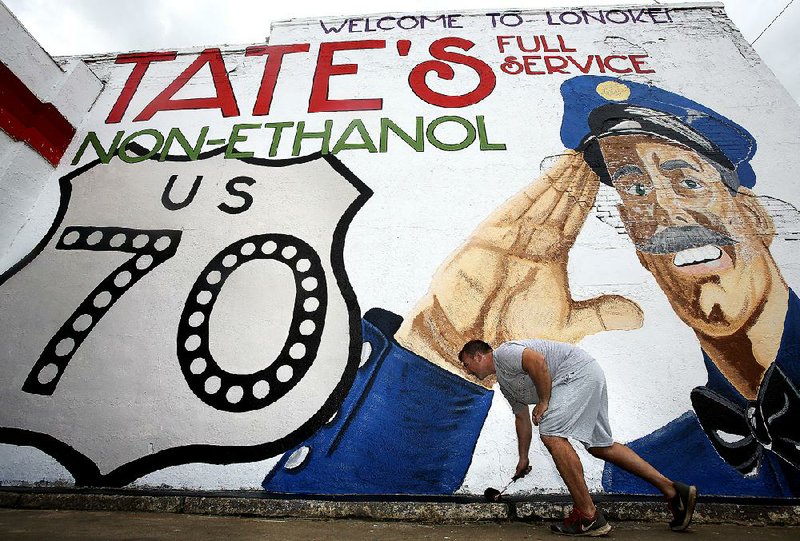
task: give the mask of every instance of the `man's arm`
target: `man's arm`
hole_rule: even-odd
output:
[[[529,466],[529,450],[532,437],[532,428],[527,406],[515,414],[515,425],[518,443],[519,459],[515,473],[515,477],[524,475],[526,470]]]
[[[535,386],[539,400],[533,409],[531,416],[534,424],[538,426],[544,414],[548,409],[552,386],[552,379],[546,361],[542,354],[529,348],[524,348],[522,358],[522,367],[532,380]]]

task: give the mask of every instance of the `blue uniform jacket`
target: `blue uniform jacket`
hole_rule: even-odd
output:
[[[362,324],[365,347],[369,353],[338,413],[309,439],[285,454],[263,482],[264,489],[271,492],[304,494],[445,495],[454,493],[461,485],[471,462],[477,440],[491,405],[493,392],[446,371],[398,345],[392,338],[402,321],[400,317],[380,309],[372,309],[365,314]]]
[[[800,497],[800,471],[768,449],[763,448],[759,467],[745,476],[723,460],[706,435],[694,411],[689,411],[663,427],[648,435],[629,443],[630,447],[669,478],[694,483],[703,494],[731,496],[788,497]],[[797,389],[800,382],[800,301],[791,289],[780,348],[774,361],[792,385]],[[658,493],[650,484],[608,463],[603,473],[603,487],[607,492],[645,494]],[[707,387],[741,408],[747,408],[748,402],[724,377],[707,355],[703,352],[704,361],[709,375]],[[792,411],[790,422],[800,423],[800,412]]]

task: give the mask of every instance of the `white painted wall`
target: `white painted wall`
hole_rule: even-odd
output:
[[[30,251],[45,233],[53,216],[32,211],[41,197],[46,199],[45,207],[52,208],[58,197],[53,191],[54,182],[50,182],[53,166],[21,141],[13,141],[4,131],[0,136],[1,173],[0,180],[0,212],[4,217],[0,240],[0,268],[4,271]],[[71,59],[61,66],[54,61],[5,6],[0,3],[0,35],[4,39],[0,53],[0,61],[13,72],[40,101],[53,104],[62,115],[75,127],[79,124],[102,89],[102,84],[80,59]]]

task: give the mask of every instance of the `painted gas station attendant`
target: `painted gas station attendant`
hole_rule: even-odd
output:
[[[561,93],[593,91],[601,99],[604,93],[621,98],[593,108],[589,114],[579,106],[565,112],[562,136],[566,145],[578,148],[601,181],[614,187],[621,198],[620,215],[642,265],[652,274],[678,316],[695,331],[709,375],[708,383],[692,391],[693,411],[631,445],[668,475],[689,469],[703,473],[703,480],[692,478],[708,492],[779,496],[800,494],[800,463],[798,419],[800,415],[798,340],[798,298],[786,283],[769,250],[774,234],[773,221],[752,190],[756,177],[749,163],[757,144],[745,129],[715,112],[689,100],[654,87],[612,81],[576,83],[571,87],[565,84]],[[634,492],[645,490],[643,485],[625,473],[609,466],[604,479],[607,489]],[[570,113],[586,119],[588,131],[577,140]]]

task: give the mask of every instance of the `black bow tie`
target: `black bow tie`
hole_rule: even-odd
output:
[[[755,401],[751,401],[743,408],[706,387],[696,387],[691,394],[692,404],[701,425],[716,450],[725,461],[743,474],[749,474],[758,467],[765,448],[770,450],[796,468],[800,468],[800,394],[777,365],[773,364],[766,372]]]

